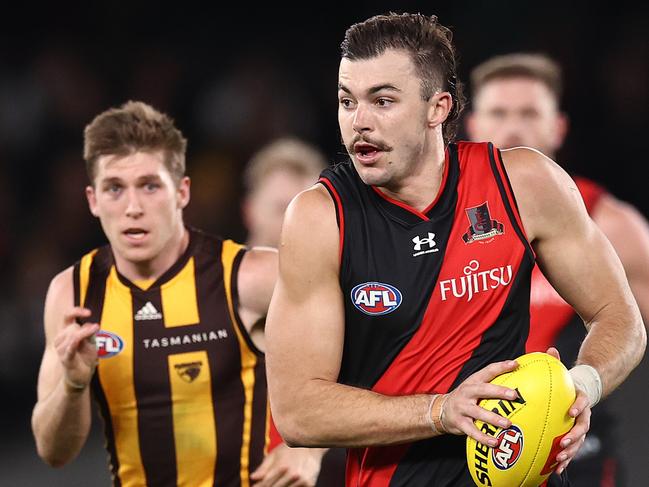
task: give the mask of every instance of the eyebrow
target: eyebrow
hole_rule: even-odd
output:
[[[161,181],[160,175],[156,174],[146,174],[141,176],[136,179],[135,184],[139,184],[146,183],[153,181]],[[103,184],[111,184],[116,183],[123,184],[124,180],[118,176],[111,176],[103,179],[98,183]]]
[[[374,94],[384,90],[398,92],[403,91],[392,84],[386,83],[384,84],[378,85],[371,87],[367,90],[367,94]],[[351,92],[346,86],[341,83],[338,83],[338,89],[347,93],[351,94]]]

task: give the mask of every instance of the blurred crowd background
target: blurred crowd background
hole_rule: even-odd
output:
[[[206,8],[197,5],[104,2],[26,13],[19,19],[3,18],[7,27],[0,36],[0,203],[0,388],[3,412],[0,427],[0,485],[109,485],[99,436],[93,435],[82,456],[72,465],[56,472],[38,462],[30,435],[29,419],[35,399],[36,376],[43,348],[42,313],[44,296],[52,276],[104,241],[99,225],[88,213],[83,190],[87,182],[82,156],[82,130],[98,112],[131,99],[144,101],[170,114],[188,139],[188,173],[193,179],[192,200],[185,218],[190,224],[242,241],[247,237],[240,218],[241,172],[251,154],[277,136],[296,135],[320,147],[332,163],[346,158],[338,133],[336,88],[339,48],[346,27],[369,16],[391,10],[438,14],[441,22],[454,30],[462,80],[467,80],[470,69],[491,55],[523,50],[548,53],[564,65],[566,86],[563,107],[572,121],[569,137],[557,160],[566,168],[590,177],[649,216],[645,150],[649,120],[649,9],[646,4],[617,2],[596,7],[585,2],[525,2],[501,1],[447,2],[366,2],[302,4],[290,9],[273,2],[273,8],[242,6]],[[643,460],[649,445],[643,395],[649,376],[644,363],[616,397],[628,454],[631,485],[647,485]]]

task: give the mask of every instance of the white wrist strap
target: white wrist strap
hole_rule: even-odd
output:
[[[570,369],[569,371],[575,386],[586,394],[589,399],[590,405],[591,408],[597,404],[601,398],[602,392],[602,384],[600,376],[596,369],[590,365],[580,364]]]

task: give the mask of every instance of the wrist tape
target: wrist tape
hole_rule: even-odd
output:
[[[597,404],[601,398],[602,392],[602,384],[600,376],[596,369],[589,365],[581,364],[575,366],[569,370],[571,376],[575,387],[579,389],[585,393],[589,399],[590,405],[591,408]]]

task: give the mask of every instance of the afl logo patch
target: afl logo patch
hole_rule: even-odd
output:
[[[497,447],[493,448],[492,453],[492,458],[496,467],[501,470],[507,470],[513,466],[520,457],[523,449],[523,433],[517,426],[513,425],[511,427],[500,432],[496,438],[499,442]]]
[[[121,337],[114,333],[103,330],[99,330],[94,337],[98,352],[98,357],[103,359],[113,357],[122,351],[124,347],[124,343]]]
[[[352,302],[357,309],[366,314],[375,316],[389,313],[397,309],[400,305],[402,301],[402,293],[395,287],[387,284],[376,282],[368,282],[357,285],[351,290],[351,298]]]

